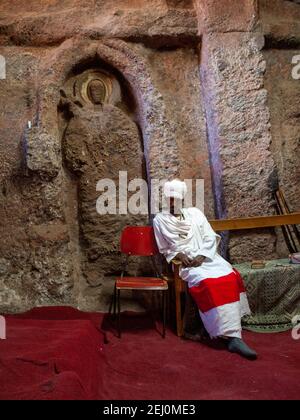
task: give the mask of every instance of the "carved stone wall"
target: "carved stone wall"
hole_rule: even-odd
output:
[[[14,129],[6,130],[7,143],[4,147],[11,153],[6,157],[7,173],[2,172],[7,188],[1,203],[3,214],[11,214],[11,229],[7,228],[1,246],[3,262],[2,284],[6,286],[0,302],[2,310],[21,310],[42,304],[73,304],[85,309],[105,310],[112,290],[112,275],[120,270],[120,260],[117,250],[120,231],[125,224],[140,223],[142,219],[110,218],[96,214],[96,183],[99,178],[117,176],[119,170],[128,170],[129,175],[150,178],[171,178],[175,176],[205,178],[207,195],[206,211],[212,217],[214,210],[201,88],[199,78],[197,49],[175,48],[156,52],[151,48],[118,40],[88,41],[79,39],[66,41],[61,46],[44,50],[39,56],[39,49],[30,50],[30,79],[22,81],[21,94],[27,89],[32,100],[24,115],[18,119]],[[110,96],[103,99],[103,85],[88,82],[104,76],[112,77]],[[2,93],[7,97],[6,88],[14,83],[14,77],[11,73]],[[18,286],[26,278],[32,278],[28,288]],[[3,115],[8,126],[13,108]],[[20,231],[24,234],[7,242],[7,238]],[[14,54],[10,47],[3,47],[4,55]],[[24,129],[28,120],[32,121],[32,129]],[[19,145],[15,149],[11,147],[19,136]],[[23,66],[22,57],[18,63],[19,69]],[[32,58],[36,58],[36,67],[32,66]],[[20,197],[24,206],[18,207]],[[26,98],[20,105],[21,110],[26,102]],[[172,72],[177,67],[175,78]],[[34,270],[30,261],[35,261]],[[36,239],[33,246],[32,236]],[[31,277],[32,269],[36,273]]]
[[[300,178],[300,109],[299,105],[300,85],[300,80],[293,79],[291,62],[294,56],[299,56],[300,62],[300,46],[299,49],[270,49],[265,51],[264,55],[266,60],[267,66],[265,81],[265,86],[269,93],[268,98],[268,103],[270,111],[270,117],[272,138],[271,149],[276,165],[278,172],[279,185],[285,193],[286,199],[289,204],[291,211],[299,211],[300,186],[299,182]],[[279,228],[277,234],[279,239],[277,245],[278,252],[282,255],[286,255],[286,246]]]
[[[283,186],[292,207],[299,210],[298,119],[298,81],[291,79],[291,58],[300,48],[300,6],[290,0],[152,0],[42,1],[30,0],[26,2],[2,0],[0,6],[0,54],[6,60],[6,78],[0,81],[0,311],[21,311],[37,305],[69,304],[90,310],[106,310],[114,273],[121,269],[117,250],[118,236],[123,225],[141,220],[111,218],[106,220],[96,212],[96,182],[99,177],[115,177],[121,169],[150,180],[154,178],[205,178],[205,211],[208,217],[235,217],[275,213],[272,192],[278,183]],[[268,229],[249,233],[235,233],[224,241],[232,261],[287,255],[280,234]],[[29,120],[33,127],[26,128]]]

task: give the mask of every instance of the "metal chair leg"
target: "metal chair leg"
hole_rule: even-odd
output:
[[[121,333],[120,316],[120,289],[118,289],[117,292],[117,298],[118,314],[118,318],[117,322],[118,326],[118,337],[121,338]]]
[[[108,312],[110,316],[112,312],[113,302],[113,293],[110,300],[109,309],[109,311]]]
[[[167,298],[167,290],[165,291],[163,291],[163,338],[165,338],[166,334],[166,314]]]

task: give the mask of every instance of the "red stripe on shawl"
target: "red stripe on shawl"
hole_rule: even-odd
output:
[[[233,272],[227,275],[216,278],[209,278],[202,280],[200,284],[189,289],[189,291],[201,312],[204,313],[214,308],[239,301],[240,299],[240,294],[245,292],[245,288],[240,274],[236,269]]]

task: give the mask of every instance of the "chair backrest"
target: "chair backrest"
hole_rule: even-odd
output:
[[[155,239],[153,227],[149,226],[127,226],[123,231],[121,237],[121,252],[128,255],[143,256],[152,256],[158,254],[159,252]]]

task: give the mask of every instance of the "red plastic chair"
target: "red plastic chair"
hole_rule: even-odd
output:
[[[113,299],[114,315],[116,315],[116,306],[118,309],[118,331],[119,339],[121,336],[120,315],[121,311],[120,306],[120,296],[121,290],[157,291],[162,293],[163,307],[163,338],[165,337],[166,325],[166,305],[168,286],[167,281],[159,277],[156,267],[154,258],[159,252],[155,239],[153,228],[149,226],[137,226],[133,227],[126,227],[123,231],[121,237],[121,252],[127,256],[126,261],[126,265],[121,275],[121,277],[116,280]],[[154,268],[156,273],[156,277],[132,277],[124,276],[130,256],[144,256],[151,257]]]

